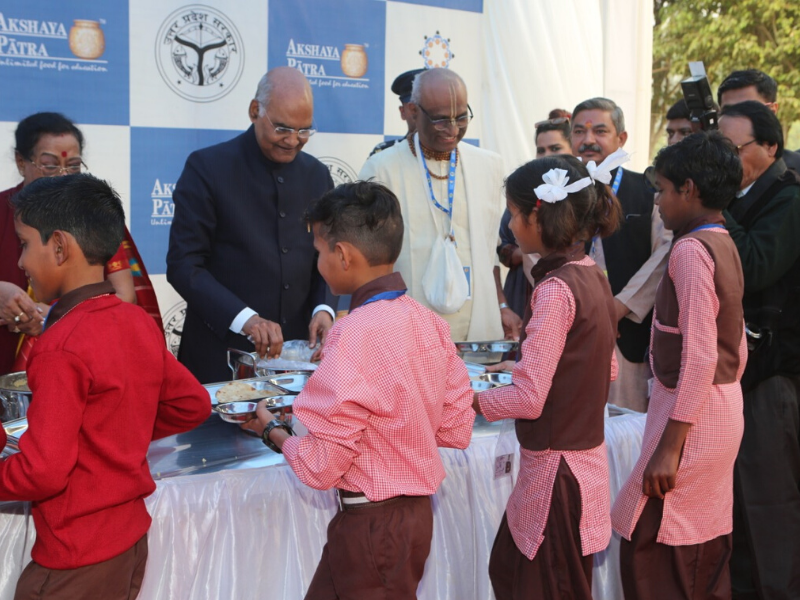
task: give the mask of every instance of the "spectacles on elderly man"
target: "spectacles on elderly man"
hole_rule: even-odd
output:
[[[284,126],[276,126],[271,120],[265,110],[264,115],[273,127],[276,135],[284,138],[296,134],[299,140],[307,140],[316,133],[316,130],[312,128],[308,128],[296,129]]]
[[[82,160],[78,159],[80,162],[69,164],[63,167],[58,164],[39,164],[30,159],[29,162],[35,167],[40,170],[45,177],[49,177],[82,173],[81,172],[84,168],[88,170],[88,168]]]
[[[470,106],[468,104],[468,113],[454,118],[445,118],[433,119],[429,113],[419,104],[416,104],[436,130],[442,131],[446,130],[454,124],[460,129],[465,129],[474,117]]]

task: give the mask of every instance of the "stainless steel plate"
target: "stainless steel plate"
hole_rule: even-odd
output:
[[[490,373],[484,373],[479,376],[480,379],[491,383],[499,386],[508,385],[512,383],[512,374],[508,372],[494,372]]]
[[[284,395],[288,393],[288,390],[282,388],[270,382],[268,377],[258,377],[260,378],[241,379],[237,382],[247,383],[258,391],[264,393],[262,399],[267,397]],[[219,390],[230,382],[221,382],[217,383],[203,385],[208,391],[211,401],[211,405],[215,405],[219,404],[216,398],[216,394]],[[259,399],[248,400],[251,401]]]
[[[313,371],[295,371],[267,377],[267,381],[285,390],[289,393],[296,394],[300,393],[312,375]]]

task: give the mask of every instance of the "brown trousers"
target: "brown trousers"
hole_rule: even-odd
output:
[[[328,538],[319,564],[306,595],[306,600],[410,600],[416,598],[417,587],[423,575],[425,563],[430,551],[433,522],[430,496],[416,497],[399,497],[377,506],[368,505],[339,511],[328,526]]]
[[[144,575],[148,552],[147,535],[145,534],[133,547],[119,555],[103,562],[74,569],[60,570],[46,568],[32,561],[24,569],[17,584],[14,600],[134,600],[138,596]]]
[[[504,515],[492,549],[489,566],[490,579],[497,600],[592,600],[591,590],[593,555],[582,556],[579,527],[581,515],[581,500],[579,484],[562,457],[555,479],[550,509],[543,534],[544,539],[533,559],[529,560],[516,546]]]
[[[663,514],[663,499],[649,498],[629,542],[622,538],[620,550],[620,568],[625,600],[731,600],[731,587],[729,565],[732,548],[731,534],[723,535],[704,543],[684,546],[669,546],[656,541]]]

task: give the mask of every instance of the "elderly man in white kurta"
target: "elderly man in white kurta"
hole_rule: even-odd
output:
[[[360,180],[372,178],[390,188],[400,200],[405,227],[402,253],[394,266],[409,286],[408,293],[416,300],[438,313],[449,323],[453,341],[497,340],[505,337],[518,337],[521,320],[506,305],[499,279],[496,254],[499,226],[504,204],[503,188],[504,166],[500,155],[461,142],[472,116],[463,79],[448,69],[433,69],[416,75],[409,109],[418,133],[409,139],[371,157],[359,173]],[[437,252],[446,253],[454,250],[459,262],[438,260]],[[434,247],[452,242],[453,248]],[[447,297],[446,302],[440,302],[442,295]]]

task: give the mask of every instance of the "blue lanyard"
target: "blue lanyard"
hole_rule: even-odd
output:
[[[53,308],[55,307],[58,302],[58,300],[56,300],[50,307],[47,314],[44,319],[42,327],[42,331],[43,331],[47,328],[49,317],[52,312]]]
[[[456,177],[456,162],[457,152],[454,148],[450,154],[450,160],[448,180],[448,199],[449,207],[445,209],[436,199],[433,188],[431,176],[423,155],[422,159],[425,169],[430,197],[435,206],[450,217],[450,224],[451,236],[453,232],[452,220],[455,183]]]
[[[705,224],[707,225],[702,225],[695,228],[689,233],[694,232],[701,230],[718,228],[722,229],[726,228],[723,225],[719,224]]]
[[[392,300],[405,295],[407,290],[403,289],[404,290],[396,290],[384,292],[375,295],[370,298],[363,303],[362,306],[381,300]]]
[[[621,182],[623,173],[623,168],[620,166],[616,175],[612,187],[613,195],[617,195]]]
[[[614,181],[612,185],[612,191],[616,197],[622,180],[623,168],[619,166]],[[594,260],[597,254],[597,246],[600,242],[599,236],[593,236],[589,256]],[[604,272],[606,276],[608,275],[607,268]]]

